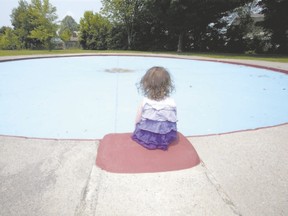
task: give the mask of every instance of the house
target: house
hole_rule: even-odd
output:
[[[78,31],[73,31],[71,36],[69,40],[65,43],[65,48],[67,49],[76,48],[80,48],[79,39],[78,37],[79,33]]]

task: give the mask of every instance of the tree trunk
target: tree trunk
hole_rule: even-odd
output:
[[[132,38],[131,34],[128,33],[128,39],[127,37],[128,41],[128,50],[131,50]]]
[[[183,50],[183,43],[184,33],[182,32],[180,32],[178,39],[177,52],[182,52]]]

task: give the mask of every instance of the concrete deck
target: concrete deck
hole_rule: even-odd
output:
[[[168,216],[202,215],[221,216],[255,216],[288,215],[288,162],[287,158],[288,148],[288,123],[281,126],[227,134],[189,138],[202,160],[200,165],[190,169],[168,172],[137,174],[117,174],[104,171],[95,166],[96,155],[99,141],[55,140],[32,139],[0,136],[0,216],[28,215],[57,216],[85,215],[112,216],[147,216]],[[288,64],[257,61],[249,61],[239,60],[239,62],[283,69],[288,71]]]

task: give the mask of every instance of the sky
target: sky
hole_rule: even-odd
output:
[[[51,4],[57,8],[56,12],[58,16],[58,20],[62,20],[66,15],[68,15],[72,16],[77,23],[79,23],[81,17],[83,17],[85,11],[90,11],[99,12],[99,11],[101,7],[101,0],[49,0],[50,4]],[[12,14],[12,9],[18,7],[18,1],[20,0],[0,0],[0,28],[3,26],[8,26],[12,27],[10,15]],[[29,0],[25,0],[29,3],[32,2]]]

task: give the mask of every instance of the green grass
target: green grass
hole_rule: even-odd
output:
[[[113,52],[111,51],[100,51],[90,50],[72,49],[69,49],[65,50],[51,50],[53,51],[45,50],[0,50],[0,56],[10,56],[29,55],[36,55],[49,54],[53,55],[54,54],[75,54],[80,53],[78,54],[85,53],[98,53]],[[117,51],[120,52],[126,52],[124,51]],[[116,50],[115,52],[117,52]]]
[[[279,62],[288,63],[288,56],[281,55],[261,54],[243,54],[225,53],[193,53],[190,55],[195,55],[205,57],[221,59],[240,59],[255,60],[270,61],[275,62]]]
[[[281,62],[288,63],[288,56],[278,55],[246,54],[242,54],[220,53],[214,53],[192,52],[194,53],[188,52],[179,53],[175,52],[152,52],[132,51],[128,51],[110,50],[106,51],[92,50],[70,49],[72,50],[69,49],[65,50],[54,50],[50,51],[46,50],[18,50],[14,51],[8,50],[0,50],[0,56],[10,56],[29,55],[56,54],[75,54],[92,53],[90,54],[96,53],[94,54],[101,53],[124,53],[131,54],[135,53],[142,54],[140,53],[147,54],[168,54],[188,56],[198,56],[211,58],[224,59],[238,59],[257,60],[277,62]]]

